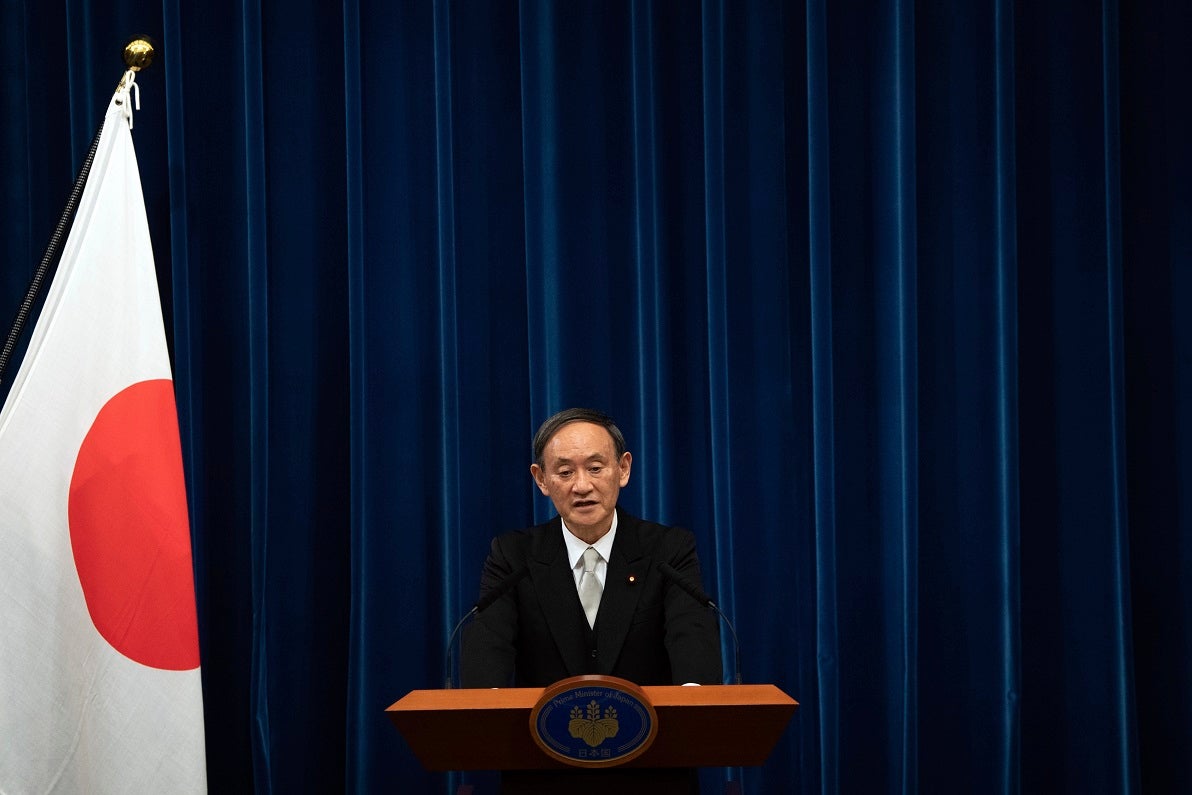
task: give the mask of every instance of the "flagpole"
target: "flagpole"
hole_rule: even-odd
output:
[[[52,266],[59,258],[64,240],[84,189],[102,132],[104,123],[102,118],[67,201],[66,205],[55,227],[39,265],[34,274],[0,354],[0,385],[13,351],[41,291]],[[155,53],[154,45],[148,37],[139,36],[126,43],[123,52],[123,59],[127,67],[116,90],[122,88],[130,72],[138,72],[151,64]]]

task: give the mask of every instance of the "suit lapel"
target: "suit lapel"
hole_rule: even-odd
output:
[[[573,574],[568,562],[560,519],[556,516],[535,539],[532,557],[529,562],[531,578],[539,598],[539,603],[552,636],[570,675],[578,675],[587,671],[585,656],[588,647],[579,599]]]
[[[618,658],[633,618],[641,591],[640,585],[646,572],[639,570],[642,560],[640,544],[638,520],[618,510],[618,526],[596,623],[598,670],[604,673],[610,672]]]

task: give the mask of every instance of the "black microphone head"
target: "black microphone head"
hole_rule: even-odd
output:
[[[709,595],[704,592],[696,584],[685,578],[672,566],[668,563],[663,562],[658,565],[659,571],[670,581],[692,596],[696,601],[706,606],[714,606],[714,602]]]
[[[481,597],[474,606],[471,613],[479,613],[491,605],[510,591],[530,572],[528,566],[522,566]]]

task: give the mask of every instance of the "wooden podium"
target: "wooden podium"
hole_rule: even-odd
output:
[[[548,756],[532,739],[530,715],[545,688],[414,690],[385,710],[424,767],[431,771],[468,770],[531,770],[564,769],[569,766]],[[674,768],[758,766],[766,760],[798,705],[776,686],[768,685],[642,686],[658,717],[657,737],[645,752],[624,764],[623,768]]]

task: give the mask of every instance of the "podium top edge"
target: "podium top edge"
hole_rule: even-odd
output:
[[[546,688],[513,688],[467,689],[456,689],[413,690],[387,708],[386,712],[396,712],[455,709],[494,710],[517,709],[531,709]],[[642,689],[655,708],[722,705],[768,705],[795,708],[799,703],[773,684],[728,685],[678,686],[643,686]]]

